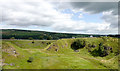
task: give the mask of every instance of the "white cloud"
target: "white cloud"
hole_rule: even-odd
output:
[[[82,18],[83,18],[83,15],[81,14],[77,17]]]
[[[110,33],[114,33],[116,28],[115,27],[114,31],[111,31],[110,27],[112,24],[106,20],[107,18],[107,16],[111,15],[112,12],[110,13],[105,12],[103,13],[105,20],[103,23],[89,23],[82,20],[78,21],[75,21],[71,19],[73,14],[66,14],[59,12],[62,10],[60,9],[65,9],[69,7],[72,11],[76,12],[80,11],[84,13],[85,13],[89,12],[85,10],[84,11],[82,7],[78,9],[76,6],[76,9],[73,9],[72,5],[69,4],[71,3],[55,3],[47,2],[43,0],[40,2],[25,2],[21,0],[20,2],[4,2],[0,4],[0,8],[2,8],[2,14],[0,14],[3,17],[2,20],[3,23],[0,26],[4,26],[1,28],[24,28],[31,29],[31,26],[33,26],[32,29],[42,29],[49,28],[45,30],[53,31],[64,32],[70,33],[68,32],[77,33],[94,33],[92,34],[98,33],[103,34]],[[83,18],[84,17],[81,13],[79,16],[79,18]],[[100,10],[101,13],[104,10]],[[98,11],[97,12],[98,14]]]
[[[105,12],[103,12],[103,16],[102,19],[106,21],[104,22],[110,23],[110,28],[115,29],[113,28],[118,28],[118,15],[113,15],[113,10]]]

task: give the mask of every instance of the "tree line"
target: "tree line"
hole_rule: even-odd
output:
[[[12,39],[10,38],[19,39],[33,39],[46,40],[55,40],[65,38],[72,38],[75,37],[73,38],[86,37],[90,37],[90,35],[88,34],[75,34],[61,33],[45,32],[43,31],[35,31],[25,30],[11,29],[6,29],[2,30],[2,39]],[[92,35],[95,37],[99,37],[102,35]]]

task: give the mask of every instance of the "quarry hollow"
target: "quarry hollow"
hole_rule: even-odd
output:
[[[118,67],[118,58],[120,55],[119,56],[118,45],[118,39],[120,38],[106,37],[95,37],[89,38],[91,37],[87,37],[85,38],[72,38],[68,39],[50,40],[18,40],[16,39],[4,40],[1,42],[0,43],[2,43],[2,47],[3,65],[3,69],[117,69]]]

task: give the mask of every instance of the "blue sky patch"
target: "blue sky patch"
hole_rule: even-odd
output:
[[[61,13],[68,14],[73,14],[72,18],[71,19],[75,21],[79,21],[82,20],[87,22],[88,23],[92,22],[96,23],[100,23],[104,21],[101,19],[102,15],[102,13],[96,14],[92,14],[84,13],[84,14],[81,12],[74,13],[71,9],[65,9],[61,11]],[[83,17],[81,18],[79,18],[79,16],[81,13]]]

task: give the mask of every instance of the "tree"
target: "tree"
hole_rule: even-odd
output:
[[[13,40],[16,38],[14,37],[9,38]]]
[[[35,43],[33,39],[32,43],[34,44]]]
[[[53,37],[49,36],[48,35],[47,40],[52,40],[52,38]]]
[[[27,38],[30,40],[33,40],[33,38],[31,37]]]
[[[42,39],[40,40],[44,39],[44,36],[40,36],[39,39]]]

